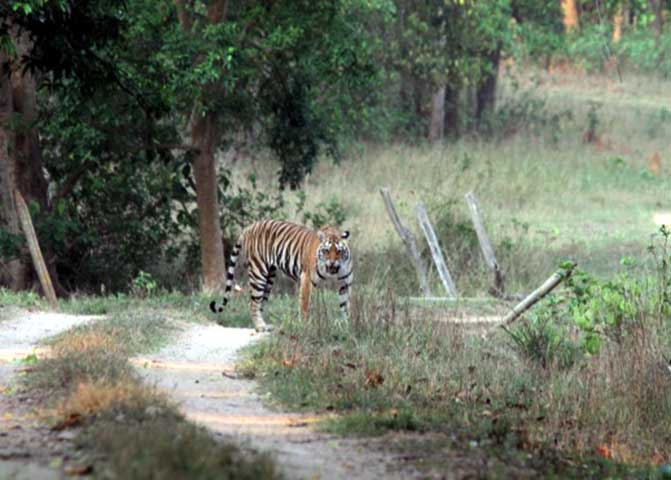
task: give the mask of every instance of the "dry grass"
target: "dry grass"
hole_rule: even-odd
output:
[[[165,398],[152,388],[139,384],[134,378],[112,384],[107,383],[103,381],[79,383],[61,402],[56,408],[45,412],[48,417],[58,428],[65,428],[77,424],[85,423],[98,416],[108,416],[113,412],[117,412],[129,410],[140,411],[156,404],[167,404]]]

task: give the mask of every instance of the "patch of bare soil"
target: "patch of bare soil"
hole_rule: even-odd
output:
[[[417,475],[414,467],[404,465],[403,456],[386,449],[387,437],[372,439],[354,439],[318,432],[312,427],[319,417],[315,415],[276,412],[266,406],[256,391],[256,382],[237,378],[234,373],[236,351],[258,338],[252,329],[223,328],[215,325],[187,326],[175,343],[155,354],[135,359],[135,363],[147,380],[166,390],[179,402],[182,413],[189,419],[210,429],[216,437],[237,443],[246,448],[271,454],[289,479],[347,479],[412,478]]]
[[[79,324],[89,321],[95,317],[76,316],[42,312],[27,312],[9,307],[0,307],[0,402],[0,479],[33,480],[47,480],[63,478],[66,473],[72,473],[78,468],[77,453],[73,445],[74,432],[55,432],[37,420],[34,406],[37,400],[17,390],[18,384],[18,376],[31,368],[29,364],[19,362],[34,353],[40,354],[37,345],[41,339],[58,333]]]

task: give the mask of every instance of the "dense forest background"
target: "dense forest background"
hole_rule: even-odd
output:
[[[671,33],[665,25],[671,2],[660,0],[332,0],[230,1],[224,0],[10,0],[0,5],[0,285],[19,291],[37,285],[16,214],[13,191],[19,190],[28,202],[57,293],[124,291],[146,270],[175,288],[220,290],[227,248],[244,225],[263,217],[296,218],[312,224],[345,221],[337,198],[309,211],[305,180],[319,162],[348,162],[355,169],[360,145],[442,145],[448,149],[462,140],[494,142],[542,124],[554,128],[557,115],[540,115],[543,105],[522,95],[501,98],[501,76],[505,70],[512,89],[527,72],[568,68],[584,72],[600,72],[616,79],[628,71],[665,79],[671,72]],[[254,173],[241,177],[235,169],[252,163],[255,171],[272,171],[272,183],[258,183]],[[592,109],[584,140],[594,141],[599,120]],[[299,203],[288,205],[288,195]]]

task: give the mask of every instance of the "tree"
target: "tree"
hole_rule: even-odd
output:
[[[201,252],[201,264],[203,279],[203,289],[207,292],[223,291],[225,274],[225,264],[218,205],[217,173],[214,153],[219,139],[217,112],[201,106],[207,97],[217,86],[213,83],[204,83],[197,97],[190,116],[191,143],[197,150],[194,156],[193,165],[197,197]],[[188,11],[185,0],[175,0],[178,20],[185,34],[193,39],[194,35],[203,35],[208,28],[215,29],[226,20],[228,9],[228,0],[214,0],[208,5],[206,14],[200,22],[202,30],[194,28],[194,11]],[[194,62],[202,62],[202,58],[196,57]]]
[[[129,153],[139,144],[152,138],[145,135],[154,122],[143,114],[145,128],[118,125],[121,118],[134,120],[139,103],[155,110],[125,75],[123,65],[114,47],[121,40],[125,13],[123,1],[76,1],[60,0],[51,2],[12,1],[0,6],[0,38],[5,49],[3,84],[3,115],[2,134],[9,142],[3,161],[3,200],[11,198],[11,190],[17,187],[32,206],[37,230],[51,268],[52,279],[57,280],[54,266],[59,264],[59,273],[80,279],[86,276],[85,260],[99,260],[98,285],[111,274],[126,270],[126,259],[118,255],[105,256],[105,245],[119,243],[118,239],[127,238],[137,253],[144,252],[132,239],[134,226],[115,217],[99,233],[103,211],[128,199],[118,190],[103,200],[108,185],[121,178],[117,161],[120,157],[130,165]],[[3,248],[3,258],[15,256],[19,247],[12,217],[13,204],[4,200],[5,226],[1,239],[14,250]],[[27,289],[28,283],[5,278],[4,283]],[[82,219],[99,220],[97,225],[83,224]],[[117,212],[128,212],[129,203],[124,203]],[[48,190],[45,171],[49,173],[51,185]],[[27,263],[21,259],[22,270],[28,270]],[[135,104],[123,111],[129,99]],[[131,135],[139,131],[142,136],[139,140]],[[137,216],[148,212],[139,209]]]
[[[577,6],[575,0],[561,0],[561,5],[563,13],[563,21],[564,27],[566,32],[571,32],[579,28],[579,18]]]

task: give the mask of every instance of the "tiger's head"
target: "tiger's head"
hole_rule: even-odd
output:
[[[349,237],[349,231],[341,231],[332,227],[324,227],[317,231],[320,243],[317,252],[317,268],[319,273],[326,276],[336,276],[350,272],[351,253],[349,245],[347,241]]]

